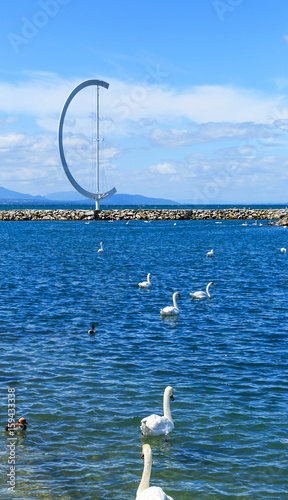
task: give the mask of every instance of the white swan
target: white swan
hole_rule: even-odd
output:
[[[206,292],[202,291],[198,291],[193,293],[190,293],[191,297],[194,298],[200,299],[205,298],[210,298],[211,296],[209,290],[210,286],[216,284],[213,282],[209,282],[209,283],[206,288]]]
[[[282,247],[280,251],[284,253],[286,252],[286,248]]]
[[[144,466],[141,481],[138,488],[136,496],[136,500],[172,500],[174,499],[166,494],[161,487],[149,487],[149,483],[150,479],[152,464],[152,452],[151,448],[149,444],[144,444],[142,447],[142,458],[144,458]]]
[[[171,316],[178,315],[179,313],[179,309],[177,305],[176,299],[177,295],[180,299],[181,297],[178,291],[173,294],[173,306],[168,306],[163,309],[160,310],[160,314],[164,316]]]
[[[211,251],[210,251],[206,254],[208,258],[209,257],[213,257],[214,255],[214,251],[212,248]]]
[[[152,286],[152,284],[150,280],[151,276],[151,275],[149,272],[147,276],[147,281],[145,281],[138,283],[138,286],[141,288],[148,288]]]
[[[174,401],[173,393],[173,389],[170,385],[165,388],[163,399],[163,406],[164,416],[161,416],[153,414],[149,416],[142,419],[140,428],[142,432],[142,435],[149,436],[154,436],[163,434],[167,435],[173,430],[174,426],[174,421],[173,423],[170,407],[170,400]]]
[[[100,247],[102,248],[98,249],[98,253],[100,253],[104,252],[103,247],[103,242],[100,242]]]

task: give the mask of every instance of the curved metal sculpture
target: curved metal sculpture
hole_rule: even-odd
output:
[[[99,210],[100,206],[100,201],[111,196],[117,192],[115,188],[112,189],[107,192],[101,194],[99,191],[99,86],[109,89],[109,84],[103,81],[94,79],[90,79],[83,82],[74,88],[66,100],[60,116],[58,132],[58,142],[61,161],[65,172],[70,182],[76,190],[86,197],[95,200],[96,210]],[[89,86],[97,86],[97,127],[96,150],[96,193],[93,193],[86,190],[79,185],[72,175],[67,164],[64,152],[63,143],[63,126],[67,110],[73,98],[83,89]]]

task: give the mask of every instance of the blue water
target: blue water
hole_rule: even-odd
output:
[[[150,485],[160,485],[174,500],[255,499],[288,499],[287,355],[288,351],[287,294],[288,290],[287,253],[280,253],[280,247],[288,247],[288,231],[280,227],[249,225],[245,227],[238,221],[184,221],[122,222],[76,222],[56,221],[18,222],[0,222],[1,301],[0,306],[2,385],[2,429],[7,423],[8,387],[15,388],[17,417],[26,416],[30,428],[18,434],[16,446],[16,492],[8,493],[7,486],[9,438],[3,429],[1,459],[3,478],[1,498],[65,500],[107,499],[134,500],[142,473],[141,446],[148,441],[154,454]],[[141,418],[153,413],[161,414],[164,387],[173,385],[175,401],[171,405],[175,428],[166,441],[163,436],[142,439],[139,427]],[[160,308],[171,304],[173,291],[180,291],[179,318],[160,318]],[[194,301],[188,292],[204,290],[209,281],[215,281],[210,300]],[[153,285],[151,290],[139,290],[138,282],[145,280],[149,271]],[[97,335],[89,336],[87,332],[93,322],[96,326]],[[104,254],[97,253],[100,241],[104,241]],[[207,258],[206,254],[213,247],[215,258]]]

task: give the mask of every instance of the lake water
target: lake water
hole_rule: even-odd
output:
[[[280,253],[280,247],[288,247],[288,230],[263,224],[242,226],[242,221],[177,221],[166,221],[94,222],[39,221],[35,222],[1,222],[0,233],[1,297],[0,308],[2,376],[2,445],[1,457],[3,478],[1,498],[60,500],[134,500],[143,470],[142,444],[149,441],[154,455],[150,485],[160,485],[175,500],[254,499],[288,499],[287,359],[288,355],[287,273],[288,253]],[[29,429],[18,434],[16,444],[16,492],[8,492],[9,435],[3,430],[7,422],[8,388],[15,388],[17,420],[24,415],[29,423]],[[163,391],[167,385],[173,385],[175,401],[171,403],[175,428],[166,440],[164,436],[142,438],[139,426],[142,418],[152,413],[162,414]],[[172,304],[172,295],[177,290],[181,295],[178,304],[181,314],[176,318],[160,318],[160,308]],[[188,292],[204,289],[210,280],[216,283],[211,290],[211,300],[192,300]],[[145,280],[150,271],[153,285],[150,290],[139,289],[138,282]],[[96,335],[86,333],[93,322],[96,326]],[[212,247],[215,253],[214,259],[205,256]],[[101,240],[104,244],[104,254],[97,253]]]

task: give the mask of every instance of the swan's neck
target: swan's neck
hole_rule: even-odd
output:
[[[164,416],[170,420],[172,423],[173,421],[170,408],[170,389],[166,389],[164,393],[163,404]]]
[[[151,471],[152,463],[152,454],[151,450],[145,450],[144,457],[144,467],[142,477],[137,491],[137,495],[148,488],[149,488],[149,484]]]
[[[173,304],[174,308],[178,309],[176,298],[176,296],[174,293],[173,298]]]
[[[211,285],[211,283],[209,283],[206,288],[206,295],[207,293],[208,297],[211,297],[211,295],[209,291],[209,289]]]
[[[147,282],[150,283],[151,283],[150,280],[150,274],[148,274],[147,277]]]
[[[100,243],[101,249],[103,249],[103,246],[102,242]]]

